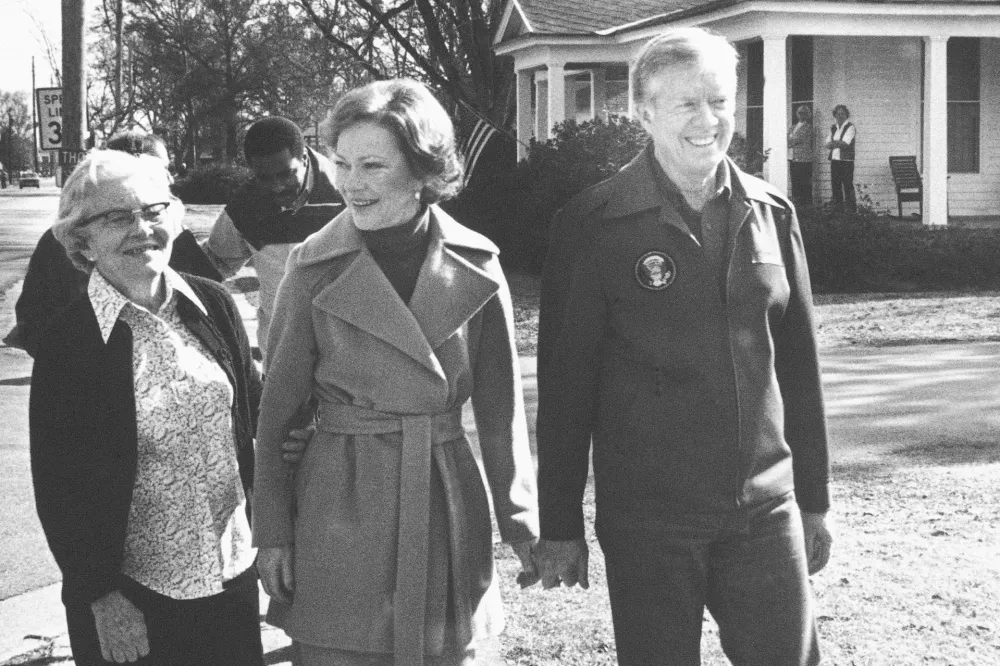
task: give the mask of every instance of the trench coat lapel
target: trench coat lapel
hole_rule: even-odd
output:
[[[483,237],[461,226],[439,208],[432,206],[430,225],[431,241],[409,307],[431,349],[436,349],[477,312],[499,289],[498,282],[457,253],[455,248],[462,247],[496,253],[496,247]]]
[[[350,266],[331,284],[322,290],[314,301],[314,305],[398,349],[440,377],[444,377],[443,370],[412,312],[406,306],[367,249],[362,249]]]
[[[297,262],[301,265],[313,264],[351,253],[357,253],[349,266],[314,298],[313,305],[395,347],[439,377],[444,377],[445,373],[434,351],[483,306],[499,289],[498,282],[461,256],[455,249],[465,247],[497,254],[497,248],[484,237],[460,225],[436,206],[432,206],[429,232],[431,238],[409,307],[400,298],[365,246],[347,211],[303,243]]]
[[[346,255],[355,255],[345,270],[313,298],[313,306],[326,312],[389,344],[417,362],[439,378],[444,378],[444,372],[412,313],[402,301],[365,246],[361,236],[354,225],[349,211],[345,211],[319,231],[310,236],[300,247],[296,261],[299,267],[320,263]]]

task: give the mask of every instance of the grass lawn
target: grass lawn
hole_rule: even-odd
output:
[[[943,442],[908,459],[859,464],[849,451],[833,458],[835,541],[832,563],[812,579],[825,663],[839,666],[933,664],[1000,665],[1000,447],[987,432],[984,443]],[[518,565],[506,546],[495,549],[509,622],[501,644],[509,665],[608,665],[616,663],[602,558],[593,531],[593,486],[589,486],[585,505],[591,550],[590,588],[543,592],[539,586],[522,592],[513,584]],[[1000,293],[817,296],[817,320],[821,349],[849,346],[884,346],[931,342],[1000,340]],[[514,274],[509,277],[513,294],[521,354],[535,354],[538,288],[536,279]],[[719,648],[716,626],[706,614],[703,637],[703,664],[710,666],[729,664]]]

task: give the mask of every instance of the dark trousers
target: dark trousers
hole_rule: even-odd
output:
[[[696,515],[666,520],[655,533],[632,539],[600,537],[605,559],[619,665],[624,666],[696,666],[701,663],[700,650],[704,610],[706,606],[718,624],[722,647],[734,666],[812,666],[820,660],[807,568],[801,519],[794,497],[790,495],[756,508],[723,515]]]
[[[836,208],[844,211],[846,202],[846,210],[850,212],[856,212],[856,198],[853,181],[854,171],[854,161],[831,160],[831,181],[833,202]]]
[[[264,666],[261,638],[257,579],[253,568],[227,583],[222,593],[204,598],[188,600],[175,600],[130,581],[121,588],[122,593],[145,615],[150,655],[133,663],[139,666],[192,666],[196,665],[229,666]],[[107,666],[114,663],[103,660],[92,611],[89,606],[68,606],[67,615],[70,642],[76,666]]]
[[[813,167],[813,162],[789,161],[789,169],[791,185],[791,196],[795,204],[799,206],[808,205],[812,205],[813,201],[812,187]]]

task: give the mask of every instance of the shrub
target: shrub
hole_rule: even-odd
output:
[[[956,227],[932,228],[909,222],[901,222],[875,216],[870,209],[860,208],[857,214],[838,212],[828,207],[802,208],[799,213],[814,291],[818,293],[841,292],[882,292],[993,289],[1000,287],[1000,230]]]
[[[223,163],[212,163],[189,171],[183,178],[179,178],[173,185],[172,190],[184,203],[197,204],[226,204],[238,188],[252,176],[250,170],[243,166]]]

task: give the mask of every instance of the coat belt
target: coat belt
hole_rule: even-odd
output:
[[[320,406],[319,429],[330,433],[375,435],[402,432],[400,473],[396,587],[393,608],[394,635],[393,640],[395,666],[422,666],[424,661],[424,638],[427,591],[432,447],[464,436],[461,408],[438,414],[404,414],[386,413],[351,405],[326,403]]]

